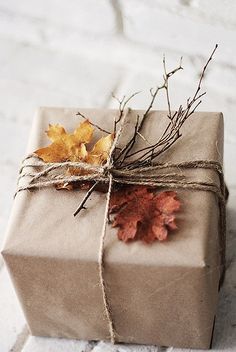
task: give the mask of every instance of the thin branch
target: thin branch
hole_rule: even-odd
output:
[[[149,144],[150,147],[151,145],[151,144],[147,139],[147,138],[143,136],[140,132],[137,131],[137,135],[142,139]]]
[[[134,93],[125,100],[126,96],[123,96],[123,98],[121,100],[118,98],[112,93],[112,97],[119,103],[119,114],[118,118],[114,120],[114,124],[113,133],[115,134],[116,132],[118,123],[120,122],[123,115],[125,109],[129,101],[135,96],[141,92],[139,91]]]
[[[125,147],[123,150],[119,155],[118,158],[119,159],[123,151],[123,153],[124,155],[121,161],[120,160],[120,164],[122,164],[130,150],[132,149],[136,141],[138,129],[139,127],[139,115],[137,115],[136,123],[135,126],[133,136],[130,140],[130,143],[126,145],[129,147]]]
[[[163,55],[163,60],[164,76],[164,80],[165,84],[164,86],[166,94],[166,97],[168,109],[168,117],[172,122],[172,115],[170,99],[169,90],[169,79],[173,74],[179,70],[183,69],[182,64],[182,57],[180,58],[180,62],[178,67],[174,70],[168,73],[167,71],[166,64],[165,55]]]
[[[208,66],[214,55],[218,47],[218,44],[216,44],[210,56],[202,70],[199,81],[196,91],[193,97],[193,101],[197,96],[197,95],[201,88],[201,84],[203,79]]]
[[[77,112],[76,115],[81,117],[86,120],[88,120],[90,124],[99,130],[107,134],[111,134],[112,133],[102,128],[96,124],[92,122],[84,115],[80,112]]]
[[[140,124],[139,129],[138,131],[140,132],[149,113],[152,108],[156,98],[159,91],[166,88],[168,92],[168,81],[170,77],[180,70],[182,70],[183,69],[181,65],[182,63],[182,58],[181,58],[179,66],[173,70],[169,72],[166,72],[166,65],[165,68],[165,74],[163,78],[164,80],[163,84],[161,86],[156,88],[155,92],[153,94],[153,89],[150,89],[150,91],[152,98],[150,103],[148,107],[143,116],[143,118]],[[164,62],[165,64],[165,60],[164,58]],[[166,87],[167,85],[167,88]]]
[[[88,190],[85,196],[79,205],[77,209],[74,213],[73,215],[76,216],[82,209],[86,209],[86,207],[84,206],[86,202],[89,197],[93,192],[95,189],[95,188],[99,182],[100,181],[98,181],[94,183],[92,187]]]

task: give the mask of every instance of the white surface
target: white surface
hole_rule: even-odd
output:
[[[232,352],[236,350],[236,250],[236,174],[235,170],[236,160],[236,99],[235,95],[236,73],[235,39],[236,35],[236,2],[229,0],[99,0],[56,0],[6,0],[0,0],[0,162],[1,166],[0,179],[1,188],[0,207],[0,246],[1,246],[12,202],[19,162],[23,156],[34,111],[39,105],[62,106],[105,107],[116,107],[109,94],[114,91],[118,96],[140,90],[144,91],[133,102],[132,107],[144,107],[148,98],[148,89],[157,83],[162,73],[162,55],[165,51],[168,64],[172,67],[176,67],[180,56],[184,55],[184,71],[179,73],[172,81],[172,97],[173,107],[181,103],[191,94],[203,63],[216,42],[220,45],[214,60],[206,76],[204,86],[208,92],[200,109],[204,110],[223,111],[225,118],[225,173],[230,192],[228,211],[228,223],[227,266],[226,279],[221,293],[214,337],[213,351],[223,351]],[[180,349],[148,346],[111,345],[103,342],[93,342],[29,337],[23,317],[2,261],[0,257],[0,352],[59,352],[63,351],[106,352],[152,352],[157,351],[180,352]],[[166,106],[161,96],[155,107],[163,108]]]
[[[66,352],[64,351],[73,352],[86,352],[91,351],[92,343],[90,343],[86,341],[81,341],[62,339],[55,339],[38,337],[34,337],[30,336],[24,346],[22,352]]]
[[[6,268],[2,268],[0,275],[0,351],[9,351],[15,341],[25,326],[25,322],[22,311],[19,308],[19,304],[16,298],[16,296],[9,278]]]

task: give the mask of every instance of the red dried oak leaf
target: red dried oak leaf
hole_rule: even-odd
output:
[[[173,230],[177,228],[175,221],[175,212],[179,210],[180,206],[180,202],[177,198],[176,192],[172,191],[165,191],[154,194],[151,190],[144,186],[131,186],[129,187],[125,187],[113,192],[111,197],[110,206],[109,204],[110,213],[115,213],[112,223],[112,227],[119,227],[118,234],[119,239],[125,242],[136,239],[140,239],[147,243],[151,243],[156,240],[162,241],[166,239],[168,235],[168,230]]]

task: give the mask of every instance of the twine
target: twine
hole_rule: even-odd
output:
[[[108,184],[108,191],[106,195],[106,204],[99,249],[98,260],[99,277],[105,313],[108,324],[110,337],[110,341],[114,344],[116,340],[116,334],[110,306],[107,294],[104,278],[104,249],[106,232],[106,228],[109,212],[109,205],[113,183],[133,185],[143,185],[151,187],[156,187],[174,189],[182,189],[202,191],[209,191],[217,196],[219,204],[219,231],[220,237],[221,271],[220,286],[223,282],[225,269],[225,245],[226,227],[225,204],[225,186],[222,166],[219,162],[212,160],[197,160],[188,162],[174,163],[166,163],[132,169],[125,168],[117,169],[113,164],[113,153],[123,130],[125,119],[129,110],[127,110],[124,114],[120,122],[120,126],[117,132],[106,163],[104,166],[96,166],[81,162],[45,163],[34,154],[30,154],[23,160],[19,175],[15,196],[21,191],[53,186],[59,183],[67,183],[83,181],[92,181],[96,183],[100,182]],[[181,171],[185,169],[209,169],[215,171],[219,178],[219,182],[193,181],[189,181],[181,172],[170,172],[169,169],[177,169]],[[89,172],[87,175],[80,175],[66,176],[62,173],[69,167],[77,168]],[[168,170],[168,173],[157,175],[157,170]],[[34,170],[27,171],[28,167]],[[43,167],[42,171],[37,170]]]
[[[112,176],[110,173],[109,178],[109,186],[108,191],[106,196],[107,200],[106,203],[104,220],[100,240],[100,244],[98,261],[99,265],[99,273],[100,283],[102,290],[102,294],[105,312],[106,318],[107,318],[110,336],[110,340],[112,344],[115,344],[115,332],[113,320],[111,315],[111,311],[110,306],[108,302],[108,300],[105,283],[104,278],[104,246],[106,231],[106,227],[109,211],[109,204],[111,195],[112,187]]]

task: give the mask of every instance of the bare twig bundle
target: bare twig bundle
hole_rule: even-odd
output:
[[[119,106],[118,111],[118,116],[114,121],[113,132],[116,137],[114,143],[113,147],[109,156],[109,165],[105,165],[104,170],[107,171],[106,167],[109,166],[109,172],[113,171],[114,175],[122,171],[129,174],[135,185],[135,175],[133,175],[132,170],[140,172],[146,172],[158,167],[157,158],[174,144],[181,136],[181,128],[190,116],[194,113],[201,103],[201,98],[207,93],[201,91],[202,81],[208,66],[213,57],[218,45],[216,45],[202,70],[195,93],[187,99],[185,107],[181,104],[175,112],[172,112],[169,91],[169,81],[172,76],[182,69],[182,57],[177,68],[167,72],[165,56],[163,58],[163,64],[164,72],[162,85],[154,89],[150,89],[151,100],[147,108],[143,114],[142,119],[137,115],[133,133],[131,137],[123,148],[117,147],[117,136],[121,131],[121,126],[127,105],[139,92],[136,92],[127,98],[124,96],[121,100],[112,95],[118,102]],[[143,136],[141,132],[145,122],[148,118],[149,114],[158,95],[161,90],[165,91],[167,103],[167,117],[168,121],[165,129],[158,140],[153,144],[149,143],[147,138]],[[85,204],[88,198],[96,188],[99,182],[95,181],[80,204],[74,215],[78,214],[80,210],[85,209]],[[146,142],[147,146],[134,151],[133,149],[139,136]],[[92,125],[106,133],[111,133],[94,124]],[[86,117],[79,112],[77,114],[86,120]],[[146,179],[149,176],[145,175]],[[129,179],[129,184],[132,182]]]
[[[202,101],[201,99],[207,92],[201,92],[201,84],[207,68],[218,46],[216,45],[205,65],[201,73],[199,81],[195,92],[193,96],[188,98],[186,104],[185,109],[182,104],[173,114],[172,112],[169,93],[169,79],[177,72],[182,69],[182,57],[178,67],[171,71],[167,72],[165,58],[163,58],[164,73],[163,80],[163,84],[154,90],[150,88],[151,100],[147,109],[144,113],[140,123],[140,116],[137,116],[136,124],[132,138],[128,141],[126,145],[122,150],[118,152],[114,160],[114,164],[119,168],[125,167],[131,169],[147,166],[151,166],[154,160],[161,154],[171,147],[181,136],[181,128],[186,121],[196,110]],[[134,145],[138,134],[139,134],[160,90],[165,89],[168,108],[168,112],[167,117],[169,121],[166,128],[159,139],[153,144],[140,149],[132,153],[132,149]],[[130,160],[135,158],[135,162]]]

